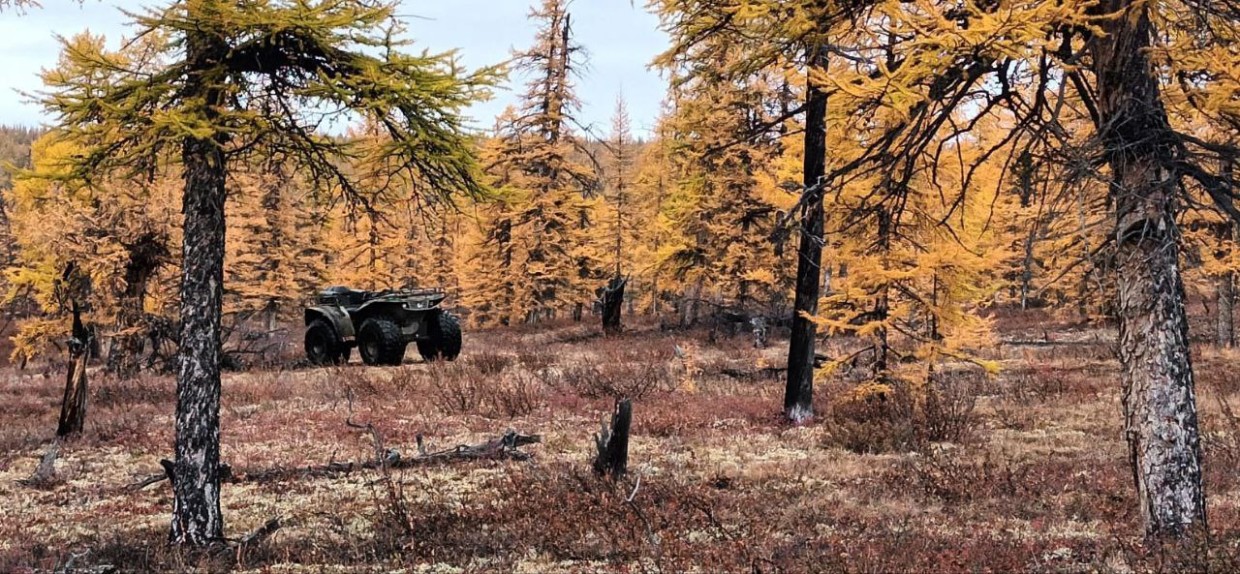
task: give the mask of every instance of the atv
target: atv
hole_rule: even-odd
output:
[[[440,306],[447,295],[439,290],[398,290],[364,291],[341,287],[331,287],[319,292],[312,305],[305,309],[305,350],[308,360],[315,365],[346,364],[354,346],[358,347],[363,362],[367,365],[399,365],[403,360],[408,343],[415,342],[420,355],[427,361],[439,359],[454,360],[461,352],[462,338],[459,320]]]

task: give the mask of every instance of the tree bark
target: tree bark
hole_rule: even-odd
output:
[[[1022,263],[1020,290],[1020,295],[1021,309],[1024,310],[1028,309],[1030,303],[1029,298],[1032,286],[1035,241],[1038,231],[1038,224],[1035,222],[1029,231],[1024,243],[1024,255]]]
[[[1233,348],[1235,344],[1234,313],[1235,299],[1235,278],[1233,272],[1227,272],[1216,279],[1217,318],[1216,325],[1216,346],[1227,348]]]
[[[1175,223],[1177,184],[1167,166],[1176,158],[1169,124],[1147,54],[1154,31],[1145,4],[1132,0],[1107,0],[1098,7],[1104,13],[1121,15],[1099,21],[1104,33],[1093,38],[1092,52],[1100,133],[1112,173],[1111,190],[1116,219],[1116,262],[1119,322],[1118,354],[1121,364],[1126,437],[1147,538],[1153,539],[1180,539],[1205,530],[1206,520],[1199,433],[1182,282],[1179,264],[1179,232]]]
[[[72,328],[72,337],[69,343],[70,362],[57,430],[57,437],[63,437],[82,432],[86,416],[88,393],[86,368],[89,356],[90,342],[89,332],[82,323],[78,305],[75,300],[72,304],[73,323]]]
[[[627,455],[632,413],[631,401],[627,399],[619,399],[616,403],[610,426],[604,425],[599,434],[595,436],[598,453],[593,465],[594,470],[597,474],[610,476],[614,480],[619,480],[627,471]]]
[[[1232,271],[1227,271],[1216,279],[1216,300],[1217,306],[1216,329],[1216,343],[1219,347],[1228,348],[1233,348],[1236,342],[1235,338],[1234,317],[1236,290],[1235,284],[1236,274]],[[1224,220],[1219,224],[1217,236],[1218,241],[1235,249],[1240,240],[1240,226],[1227,215],[1224,215]],[[1220,164],[1220,175],[1227,177],[1232,177],[1232,165],[1230,159],[1224,159]],[[1229,197],[1224,201],[1231,202]]]
[[[813,417],[812,406],[816,325],[810,318],[817,314],[821,273],[821,265],[824,225],[822,178],[825,174],[827,94],[810,79],[807,83],[807,101],[805,131],[805,150],[803,176],[804,193],[811,194],[809,199],[802,203],[801,213],[795,300],[788,360],[788,376],[785,393],[784,412],[787,419],[797,424],[808,422]],[[815,47],[811,59],[812,68],[825,68],[827,58],[824,50]]]
[[[221,322],[225,228],[225,185],[227,172],[222,137],[203,138],[187,137],[182,150],[185,184],[183,198],[184,231],[177,388],[173,516],[170,538],[173,543],[202,546],[223,538],[223,520],[220,503],[219,416],[220,396]],[[189,33],[186,45],[189,74],[185,90],[187,99],[201,98],[207,103],[202,107],[209,120],[224,101],[218,61],[227,53],[227,47],[207,33]],[[201,10],[211,10],[211,3],[191,4]]]

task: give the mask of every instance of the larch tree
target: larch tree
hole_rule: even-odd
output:
[[[578,314],[588,299],[597,270],[588,236],[591,197],[598,186],[595,169],[582,160],[582,142],[573,130],[578,102],[574,92],[574,78],[581,51],[572,38],[572,23],[566,0],[545,0],[529,14],[539,25],[532,48],[514,54],[514,69],[530,77],[517,109],[500,121],[484,166],[495,187],[508,187],[507,200],[493,205],[484,235],[500,251],[508,273],[516,275],[492,278],[513,284],[513,304],[520,316],[509,319],[533,323],[555,317],[563,311]]]
[[[109,371],[129,374],[140,366],[137,361],[151,323],[169,311],[168,299],[161,300],[158,293],[173,277],[177,263],[172,255],[180,239],[172,230],[179,191],[168,178],[136,183],[98,179],[89,185],[65,168],[82,148],[54,132],[41,137],[33,145],[31,169],[19,173],[13,188],[5,193],[5,202],[9,207],[9,222],[16,248],[13,262],[6,270],[9,278],[7,299],[30,298],[39,306],[39,312],[20,321],[12,359],[22,363],[42,353],[51,343],[68,337],[69,333],[65,319],[75,301],[97,327]],[[68,287],[73,284],[81,285],[82,289]]]
[[[634,235],[633,263],[632,272],[642,289],[629,295],[651,315],[661,318],[663,299],[670,285],[661,277],[658,261],[659,252],[673,234],[672,225],[665,216],[663,207],[668,198],[673,176],[672,171],[673,155],[668,113],[663,113],[657,120],[654,139],[645,144],[637,156],[631,188],[630,203],[633,207]]]
[[[1205,116],[1230,134],[1240,125],[1230,98],[1238,91],[1235,76],[1225,71],[1236,59],[1235,31],[1240,12],[1215,2],[1145,2],[1110,0],[1098,3],[995,3],[917,2],[913,8],[894,0],[877,4],[846,53],[850,66],[829,78],[844,101],[837,102],[860,116],[880,108],[894,111],[901,120],[875,129],[866,153],[845,166],[855,172],[877,172],[898,183],[913,182],[925,155],[935,153],[945,134],[965,134],[984,117],[1004,113],[1016,120],[1008,135],[969,161],[962,183],[967,184],[979,166],[990,161],[1009,162],[1026,150],[1058,156],[1080,155],[1087,165],[1103,167],[1111,216],[1108,249],[1115,289],[1114,311],[1118,324],[1125,427],[1146,535],[1153,539],[1183,539],[1206,528],[1200,442],[1181,273],[1179,216],[1187,187],[1199,187],[1221,209],[1237,216],[1227,200],[1235,189],[1231,175],[1218,173],[1219,158],[1234,157],[1237,151],[1222,139],[1191,130],[1186,117]],[[1065,105],[1075,99],[1090,120],[1089,129],[1073,134],[1060,122]],[[896,49],[887,49],[894,39],[904,39]]]
[[[225,208],[235,216],[228,220],[225,279],[225,317],[231,317],[234,329],[258,317],[265,332],[275,331],[280,319],[293,317],[293,305],[322,284],[324,273],[324,250],[321,235],[323,218],[311,188],[279,160],[270,159],[255,166],[241,166],[230,173],[231,190]]]
[[[787,307],[783,304],[791,287],[790,265],[768,243],[777,221],[777,209],[762,192],[780,145],[778,123],[771,118],[777,97],[773,75],[761,71],[744,78],[690,78],[675,87],[676,106],[668,118],[675,162],[673,186],[663,206],[672,231],[660,252],[659,263],[681,286],[682,323],[693,323],[702,303],[737,315],[777,315]]]
[[[869,345],[828,365],[857,364],[865,357],[871,389],[885,392],[893,388],[911,391],[914,399],[923,399],[938,391],[932,384],[935,368],[945,361],[972,362],[993,369],[993,364],[975,358],[976,351],[989,342],[988,324],[977,315],[981,304],[992,296],[999,284],[998,270],[1006,256],[997,229],[989,225],[994,190],[970,190],[962,204],[944,190],[957,189],[964,175],[957,162],[947,162],[933,171],[928,164],[918,170],[923,174],[901,185],[878,174],[849,180],[841,186],[827,206],[827,230],[836,240],[836,263],[847,266],[849,274],[835,282],[832,293],[824,297],[818,321],[832,333],[847,333],[867,341]],[[985,138],[967,137],[944,143],[944,152],[967,163],[990,144]],[[863,142],[832,141],[840,162],[848,162],[851,153],[865,153]],[[839,139],[865,134],[860,130],[844,130]],[[893,119],[878,113],[871,120],[880,125]],[[950,228],[941,222],[950,218]]]
[[[463,73],[451,55],[407,54],[394,2],[335,1],[241,2],[218,0],[183,0],[135,15],[133,34],[148,39],[147,49],[136,55],[106,50],[102,40],[64,43],[62,66],[44,73],[43,105],[55,119],[57,135],[83,147],[73,169],[86,180],[110,174],[154,174],[174,164],[183,176],[183,238],[175,454],[169,473],[174,493],[170,540],[177,544],[204,545],[223,539],[224,524],[220,506],[219,411],[226,188],[230,165],[254,154],[286,157],[315,183],[330,184],[349,196],[357,186],[338,160],[356,153],[354,141],[322,134],[316,129],[325,119],[350,114],[377,122],[391,137],[381,150],[390,158],[389,170],[434,182],[436,193],[479,193],[470,141],[463,132],[460,109],[478,98],[489,76]]]
[[[634,143],[631,132],[631,122],[623,96],[617,98],[610,137],[602,143],[607,153],[606,173],[603,189],[603,202],[599,203],[600,212],[596,218],[600,253],[610,254],[604,260],[611,264],[611,278],[603,291],[602,304],[603,328],[606,333],[618,333],[621,329],[621,316],[632,269],[637,225],[632,182],[634,163]]]
[[[1175,168],[1182,144],[1175,137],[1163,103],[1158,77],[1149,53],[1155,34],[1148,4],[1129,0],[1106,0],[1097,6],[1099,32],[1087,43],[1098,134],[1111,175],[1111,195],[1114,207],[1115,270],[1117,279],[1119,328],[1119,355],[1124,381],[1125,428],[1146,531],[1152,535],[1179,537],[1205,527],[1205,505],[1193,374],[1188,344],[1188,327],[1180,267],[1180,239],[1176,217],[1181,202]]]
[[[514,325],[522,321],[529,297],[518,297],[524,287],[521,280],[522,262],[514,240],[513,229],[517,208],[528,200],[527,193],[513,185],[520,169],[506,160],[510,152],[507,141],[501,137],[515,119],[516,110],[510,107],[500,114],[492,133],[479,144],[479,154],[490,191],[489,195],[470,209],[460,266],[462,303],[470,309],[470,321],[477,326]]]
[[[669,33],[673,46],[655,61],[666,67],[685,67],[693,75],[743,76],[765,68],[793,68],[803,71],[806,85],[800,105],[788,111],[789,115],[803,115],[802,198],[794,208],[799,238],[795,295],[784,406],[785,418],[801,424],[813,419],[814,360],[817,328],[813,318],[817,313],[821,286],[827,151],[827,66],[833,46],[830,35],[865,5],[804,0],[781,2],[770,0],[653,0],[648,4],[660,15],[663,29]],[[724,66],[723,50],[738,50],[743,56]]]

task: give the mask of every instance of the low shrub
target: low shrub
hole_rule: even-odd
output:
[[[526,372],[513,372],[499,379],[496,384],[487,387],[486,397],[490,412],[495,415],[500,415],[512,418],[529,415],[545,406],[546,402],[546,389],[541,379],[534,375]]]
[[[468,363],[474,367],[481,375],[490,376],[498,375],[514,363],[515,359],[514,356],[492,352],[481,352],[472,354],[467,359]]]
[[[589,399],[612,398],[626,398],[638,400],[655,391],[673,384],[672,379],[666,364],[635,363],[613,363],[596,365],[577,365],[566,367],[562,370],[560,380],[572,392]]]
[[[430,394],[432,405],[441,412],[448,414],[475,414],[481,412],[485,391],[475,370],[462,363],[448,363],[439,361],[431,364],[428,370],[431,379]]]
[[[858,453],[904,452],[924,449],[929,444],[939,442],[966,442],[970,440],[978,424],[978,418],[974,412],[976,399],[966,382],[949,375],[934,375],[927,384],[891,378],[883,382],[865,381],[839,396],[829,404],[828,421],[832,424],[827,436],[827,443]]]

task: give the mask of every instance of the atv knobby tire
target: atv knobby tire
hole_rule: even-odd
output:
[[[426,361],[441,359],[450,361],[454,360],[459,356],[462,346],[462,335],[459,321],[454,315],[440,310],[429,319],[427,339],[417,341],[419,353]]]
[[[308,327],[305,334],[304,345],[306,356],[310,363],[317,366],[332,365],[338,365],[348,362],[349,348],[340,340],[333,327],[325,321],[320,319],[312,322]]]
[[[359,332],[358,343],[363,362],[368,365],[400,365],[404,358],[407,342],[403,339],[400,329],[395,322],[385,318],[377,317],[364,320]]]

